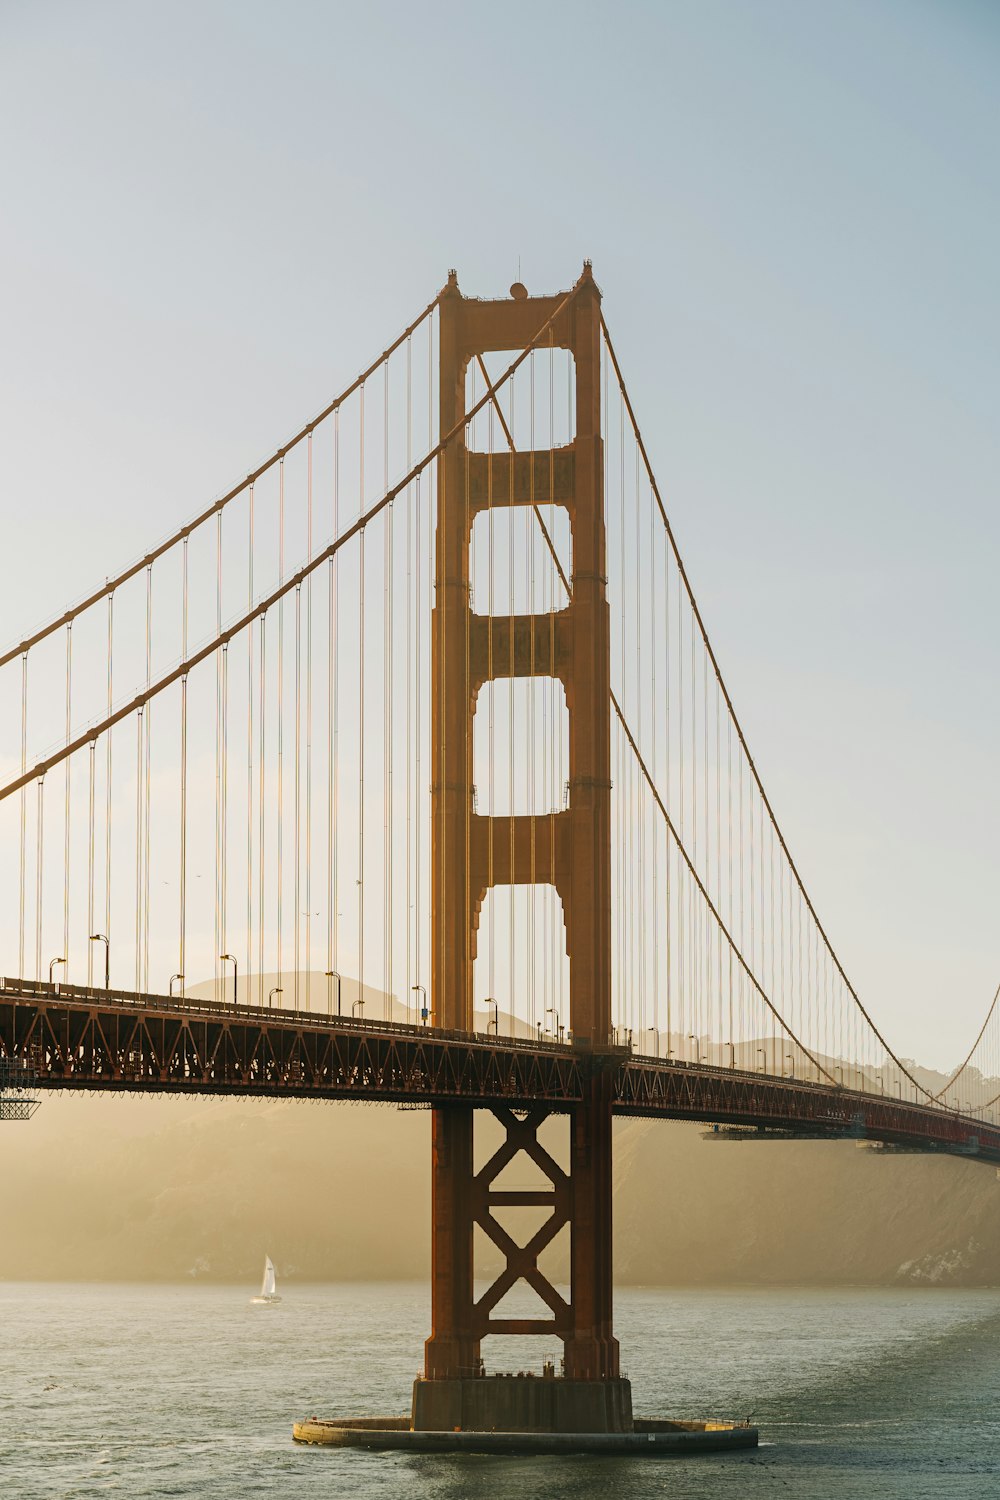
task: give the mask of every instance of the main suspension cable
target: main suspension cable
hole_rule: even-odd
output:
[[[717,679],[751,775],[773,825],[782,851],[805,904],[848,992],[886,1054],[913,1086],[929,1100],[936,1098],[915,1077],[890,1047],[861,1000],[820,920],[786,842],[752,756],[710,640],[666,511],[603,312],[600,318],[605,343],[650,483],[651,488],[689,601],[693,619],[697,624],[705,650]]]
[[[220,512],[278,463],[353,395],[436,309],[441,297],[440,292],[381,354],[347,387],[260,465],[226,493],[148,552],[62,614],[0,655],[0,668],[26,652],[103,599],[110,596],[123,584],[140,573]]]

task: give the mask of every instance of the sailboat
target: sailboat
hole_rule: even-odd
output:
[[[251,1303],[259,1305],[270,1305],[280,1302],[281,1298],[276,1292],[275,1268],[269,1256],[265,1256],[265,1266],[261,1290],[260,1294],[252,1298]]]

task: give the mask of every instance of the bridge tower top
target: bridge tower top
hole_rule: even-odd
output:
[[[610,923],[610,653],[600,396],[600,295],[589,261],[569,294],[530,297],[518,283],[508,299],[466,299],[451,271],[440,303],[440,430],[449,433],[467,410],[466,381],[470,360],[492,352],[557,347],[569,350],[575,365],[575,431],[567,446],[531,452],[516,451],[506,422],[507,451],[472,452],[461,433],[446,449],[439,464],[432,675],[433,771],[432,1003],[435,1024],[467,1031],[472,1027],[472,974],[480,912],[490,886],[552,884],[562,900],[570,976],[570,1027],[576,1041],[598,1047],[609,1043],[611,1026]],[[564,687],[569,719],[569,806],[552,816],[479,816],[473,804],[473,722],[479,689],[498,677],[557,677]],[[470,546],[474,517],[493,508],[563,506],[569,515],[573,555],[569,605],[554,615],[508,616],[473,614],[470,595]]]

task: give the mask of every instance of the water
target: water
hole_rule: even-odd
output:
[[[14,1500],[58,1500],[88,1496],[195,1496],[204,1499],[406,1496],[408,1500],[575,1500],[600,1494],[606,1500],[670,1495],[689,1500],[897,1500],[973,1500],[1000,1496],[1000,1292],[619,1290],[615,1304],[618,1330],[638,1412],[694,1416],[755,1414],[765,1444],[755,1453],[678,1460],[379,1456],[299,1447],[290,1440],[291,1421],[304,1415],[396,1413],[406,1409],[427,1323],[427,1290],[421,1285],[284,1286],[280,1307],[250,1307],[251,1288],[3,1284],[0,1288],[4,1372],[0,1390],[0,1491]]]

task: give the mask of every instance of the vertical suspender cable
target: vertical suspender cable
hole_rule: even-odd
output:
[[[650,571],[650,597],[652,760],[654,781],[659,774],[658,755],[658,721],[660,709],[656,643],[658,634],[655,577],[655,537],[651,502],[648,507],[648,559]],[[659,1005],[660,983],[659,918],[659,828],[654,820],[652,832],[652,935],[653,952],[651,1002],[654,1047],[659,1051]]]
[[[488,585],[487,674],[489,685],[489,788],[488,865],[487,888],[490,894],[491,908],[489,964],[489,996],[496,1000],[496,933],[499,905],[494,878],[494,830],[496,803],[496,753],[495,734],[496,688],[494,677],[495,556],[495,515],[493,489],[492,441],[493,429],[492,425],[493,409],[491,405],[488,410],[487,439],[488,557],[489,579]],[[476,369],[472,366],[472,406],[477,398]],[[472,425],[467,425],[467,452],[473,444]],[[465,815],[468,822],[469,809]]]
[[[410,643],[413,638],[412,593],[412,573],[413,559],[412,524],[413,498],[411,494],[406,503],[406,560],[405,637],[407,644],[407,657],[404,663],[406,679],[406,702],[405,741],[407,757],[406,770],[405,905],[406,936],[404,986],[404,1000],[407,1021],[409,1018],[412,977],[412,913],[411,894],[412,802],[413,772],[412,705],[414,678],[419,669],[418,662],[412,667],[409,658]],[[408,336],[406,343],[406,467],[408,473],[412,465],[412,353],[411,340]]]
[[[258,757],[258,991],[258,1003],[263,1006],[265,998],[265,980],[266,886],[266,725],[267,718],[266,679],[266,613],[260,616],[259,650],[258,717],[259,750]]]
[[[512,1031],[517,990],[515,984],[515,960],[516,880],[514,823],[515,803],[514,726],[516,699],[518,683],[514,675],[514,531],[513,487],[514,469],[511,461],[508,466],[509,486],[507,513],[508,545],[508,610],[509,620],[508,643],[509,660],[508,729],[508,806],[509,830],[510,913],[508,967],[509,1009]],[[513,421],[513,376],[509,382],[511,424]],[[529,899],[533,900],[534,893],[530,892]],[[500,1027],[497,1018],[496,1031]]]
[[[720,912],[724,909],[722,902],[722,806],[721,783],[721,693],[716,679],[715,690],[716,720],[715,733],[716,793],[716,887],[715,896],[717,908]],[[718,947],[717,952],[717,1018],[720,1041],[723,1024],[723,938],[721,928],[717,926]]]
[[[385,605],[383,628],[383,728],[384,732],[383,765],[384,788],[383,809],[383,880],[384,958],[383,1015],[386,1020],[391,1019],[393,968],[392,959],[393,881],[390,840],[393,810],[393,740],[392,717],[393,671],[393,504],[390,500],[387,513],[384,563]],[[383,366],[384,384],[383,440],[384,492],[389,491],[389,360]]]
[[[20,792],[19,922],[19,948],[18,977],[25,977],[25,917],[26,861],[27,787],[22,785]],[[26,774],[27,748],[27,692],[28,652],[22,654],[21,709],[21,776]]]
[[[536,564],[537,542],[534,532],[529,529],[528,555],[529,565],[528,589],[529,641],[529,689],[527,739],[528,750],[527,773],[527,801],[530,813],[529,877],[533,895],[529,910],[528,955],[528,1008],[524,1019],[534,1029],[537,1019],[536,971],[538,898],[534,894],[537,888],[537,862],[536,841],[537,819],[536,791],[537,733],[536,722],[537,694],[534,689],[536,669],[536,619],[538,607],[536,596]],[[536,508],[534,450],[534,349],[529,357],[528,399],[529,403],[529,452],[532,456],[529,466],[529,501],[533,513]],[[547,888],[541,893],[543,921],[548,927],[551,889]],[[511,461],[511,506],[513,506],[513,455]]]
[[[359,647],[358,670],[359,735],[358,876],[357,880],[358,900],[358,998],[363,1004],[364,996],[364,778],[364,759],[365,737],[364,729],[365,637],[365,549],[366,531],[362,527],[359,540]],[[365,455],[364,451],[365,433],[365,387],[363,383],[360,389],[359,442],[359,514],[365,510]]]
[[[63,972],[68,980],[69,974],[70,889],[71,823],[71,767],[72,757],[67,757],[65,767],[64,849],[63,938],[62,955],[65,961]],[[65,730],[67,746],[72,736],[72,620],[66,626]]]
[[[276,749],[277,771],[277,836],[276,901],[277,910],[276,945],[277,988],[282,988],[282,926],[283,904],[283,735],[284,700],[283,684],[284,676],[284,595],[278,600],[278,627],[276,683],[277,703]],[[279,580],[284,580],[284,519],[285,511],[284,458],[282,454],[279,466]]]
[[[136,728],[136,791],[135,824],[135,990],[137,995],[142,991],[142,915],[143,911],[142,894],[143,889],[142,871],[143,807],[142,802],[144,734],[143,718],[143,704],[137,709]]]
[[[254,821],[253,792],[254,710],[254,634],[252,624],[247,633],[247,830],[246,857],[246,903],[245,980],[245,998],[248,1005],[252,1000],[253,916],[253,843]],[[248,538],[247,592],[248,612],[252,608],[254,593],[255,501],[254,484],[250,483],[248,497]]]
[[[215,838],[214,861],[214,965],[216,999],[222,999],[220,954],[224,951],[221,917],[221,887],[222,833],[221,829],[222,685],[223,657],[220,649],[216,654],[215,745]],[[216,535],[216,630],[221,635],[222,623],[222,512],[217,516]]]
[[[41,981],[43,972],[42,967],[43,892],[44,818],[44,775],[37,780],[37,831],[36,866],[36,980]]]
[[[186,990],[186,888],[187,866],[187,752],[188,730],[188,678],[186,672],[181,679],[180,740],[180,808],[179,933],[178,968],[180,976],[180,991],[183,996]],[[185,535],[182,550],[182,654],[186,660],[188,647],[189,539]]]
[[[301,584],[296,586],[294,593],[294,731],[295,739],[294,762],[294,858],[293,891],[294,900],[293,931],[294,962],[293,981],[294,1008],[298,1011],[300,1007],[301,938],[301,721],[302,717],[301,688],[301,641],[302,631]]]
[[[313,581],[311,573],[306,581],[306,705],[305,880],[306,922],[305,939],[306,991],[306,1008],[311,1011],[311,955],[312,891],[311,872],[312,850],[312,726],[313,704],[312,681],[312,638],[313,630],[312,607]],[[307,558],[311,563],[313,544],[313,433],[309,432],[307,446]]]
[[[89,744],[88,787],[88,828],[87,929],[88,935],[94,932],[95,831],[96,759],[96,739]],[[93,943],[88,941],[87,946],[88,956],[87,979],[88,987],[93,985]]]
[[[339,768],[339,642],[338,623],[339,601],[339,551],[329,562],[329,614],[328,751],[330,758],[328,777],[328,956],[327,968],[331,975],[339,969],[338,928]],[[339,536],[339,476],[340,454],[339,409],[334,416],[333,493],[333,536]],[[341,982],[338,977],[338,1004]]]
[[[642,1050],[644,1037],[646,992],[646,879],[645,798],[642,783],[637,783],[638,849],[639,898],[638,903],[638,969],[637,1008],[632,1022],[639,1034],[639,1045]],[[635,601],[636,635],[637,731],[639,744],[643,746],[643,700],[645,696],[645,684],[643,678],[642,639],[644,634],[642,615],[643,605],[643,560],[640,536],[640,476],[638,448],[635,444],[634,487],[635,509]]]
[[[148,698],[145,715],[144,797],[143,940],[143,988],[148,991],[150,908],[151,835],[151,745],[153,701]],[[152,565],[147,567],[146,652],[147,693],[152,679]]]
[[[105,900],[104,933],[107,940],[109,953],[111,948],[112,928],[112,752],[113,730],[109,727],[107,733],[106,756],[105,871]],[[108,595],[107,670],[107,713],[110,718],[113,701],[113,653],[114,593]]]

